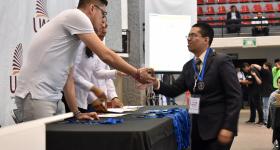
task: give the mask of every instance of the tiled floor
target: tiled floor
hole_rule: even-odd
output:
[[[272,142],[272,130],[265,127],[266,126],[261,126],[254,124],[249,124],[245,123],[249,118],[249,109],[241,110],[239,122],[239,130],[238,135],[235,139],[233,144],[231,150],[272,150],[273,146],[271,140]]]

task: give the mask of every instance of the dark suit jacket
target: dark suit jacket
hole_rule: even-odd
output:
[[[227,20],[231,20],[232,19],[231,16],[231,12],[228,12],[227,15]],[[239,11],[236,11],[236,15],[237,19],[241,19],[241,17]]]
[[[200,113],[201,114],[197,115],[198,120],[197,121],[199,133],[202,139],[205,140],[216,138],[221,128],[227,129],[231,131],[237,136],[237,129],[240,109],[241,107],[241,88],[237,76],[235,69],[231,60],[228,56],[224,54],[220,54],[210,51],[206,64],[206,67],[204,79],[205,86],[204,91],[196,94],[200,94]],[[194,94],[193,90],[194,82],[194,71],[191,60],[185,64],[181,73],[177,80],[171,85],[167,85],[162,82],[160,84],[160,89],[154,92],[160,93],[169,97],[175,97],[189,90]]]

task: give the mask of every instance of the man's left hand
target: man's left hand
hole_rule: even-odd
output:
[[[221,129],[218,135],[218,141],[223,144],[227,144],[231,142],[233,139],[233,132],[226,129]]]

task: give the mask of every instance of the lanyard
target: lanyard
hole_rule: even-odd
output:
[[[205,69],[207,60],[210,50],[213,50],[211,48],[207,48],[205,57],[204,58],[204,59],[201,72],[197,72],[199,71],[197,70],[195,64],[196,66],[195,62],[195,58],[193,58],[193,68],[195,72],[195,76],[197,76],[197,79],[194,80],[202,81],[203,81],[203,80],[205,73]]]

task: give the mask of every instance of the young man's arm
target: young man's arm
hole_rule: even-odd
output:
[[[69,74],[65,85],[64,88],[65,99],[71,112],[73,112],[75,117],[78,119],[88,119],[92,120],[95,119],[99,119],[96,113],[95,112],[87,113],[81,113],[78,109],[75,93],[75,86],[73,76],[73,71],[72,68]]]
[[[125,61],[119,56],[108,48],[103,44],[95,33],[87,33],[85,34],[78,34],[78,36],[94,53],[98,55],[100,59],[114,68],[130,75],[138,81],[142,83],[152,83],[153,80],[155,80],[148,72],[150,71],[149,70],[145,68],[137,69]]]

